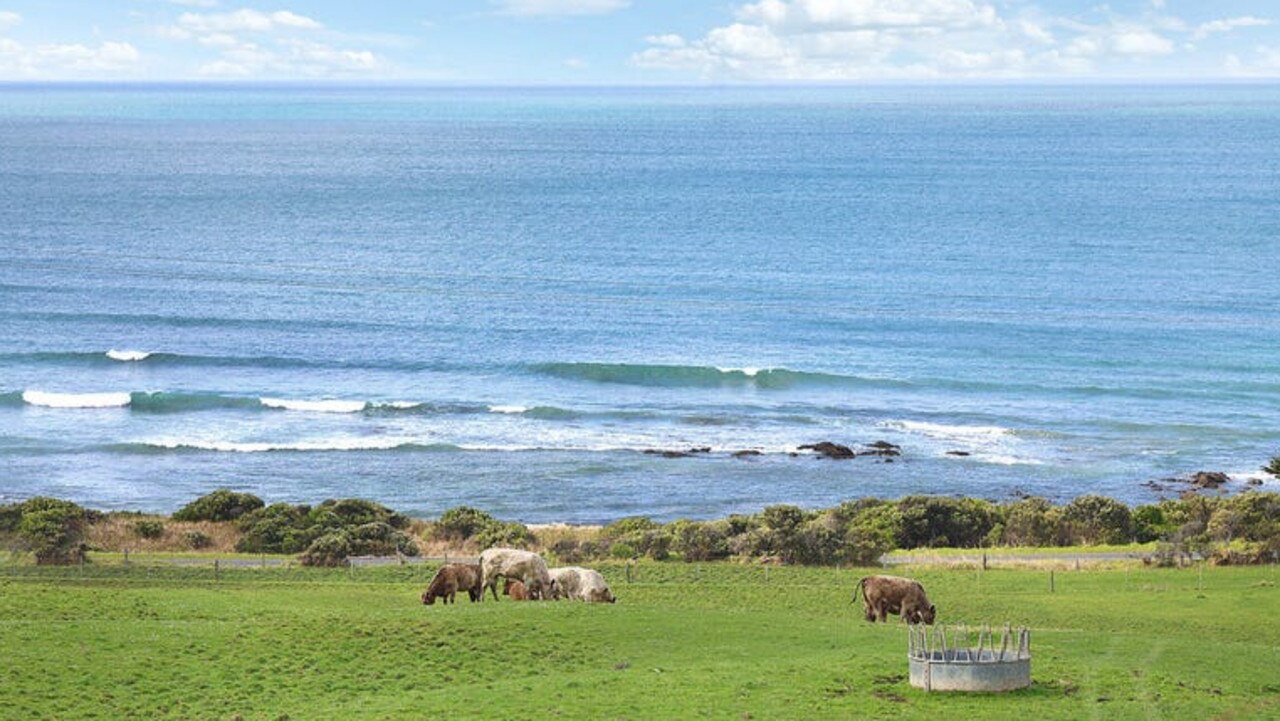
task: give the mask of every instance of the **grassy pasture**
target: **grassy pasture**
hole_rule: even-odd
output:
[[[903,626],[867,624],[849,600],[854,581],[868,571],[719,564],[641,563],[627,584],[623,566],[603,566],[620,600],[616,606],[507,602],[423,607],[417,597],[432,569],[418,566],[356,569],[224,568],[215,583],[211,569],[98,563],[82,569],[0,565],[0,719],[437,719],[651,719],[980,718],[1001,719],[1280,719],[1280,580],[1274,567],[1159,569],[1126,566],[1055,572],[1053,593],[1045,570],[916,568],[897,571],[924,581],[944,621],[1025,623],[1033,628],[1033,688],[1009,695],[925,695],[907,684]]]

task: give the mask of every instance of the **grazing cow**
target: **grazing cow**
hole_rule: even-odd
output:
[[[887,613],[900,614],[902,619],[912,624],[923,623],[932,625],[936,617],[936,606],[930,603],[923,587],[918,581],[901,577],[876,575],[862,578],[855,587],[852,602],[856,602],[859,590],[863,593],[865,618],[870,622],[887,621]]]
[[[497,600],[497,581],[498,577],[514,579],[522,581],[528,590],[530,598],[540,600],[550,598],[551,588],[551,581],[545,561],[537,554],[523,550],[504,548],[492,548],[482,552],[480,558],[482,577],[481,598],[486,587],[491,591],[494,599]]]
[[[438,571],[421,597],[424,605],[433,605],[437,598],[442,598],[444,603],[454,603],[456,591],[465,590],[471,602],[477,602],[481,597],[481,570],[478,564],[451,564],[443,567]]]
[[[578,567],[562,567],[548,570],[552,579],[551,588],[551,598],[558,600],[563,598],[598,603],[615,603],[616,599],[611,592],[602,575],[595,570]]]
[[[521,581],[508,578],[504,580],[503,595],[507,595],[514,601],[524,601],[529,600],[527,589]]]

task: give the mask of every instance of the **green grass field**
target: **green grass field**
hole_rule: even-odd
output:
[[[405,567],[329,570],[291,568],[223,569],[216,583],[210,569],[97,564],[82,570],[0,564],[0,719],[476,719],[813,719],[818,718],[1047,719],[1280,719],[1280,580],[1274,567],[1057,571],[1052,594],[1047,570],[898,569],[925,582],[944,622],[1028,624],[1033,630],[1033,688],[1002,695],[927,695],[906,683],[905,627],[867,624],[849,600],[854,581],[867,571],[785,567],[731,565],[641,564],[627,584],[622,566],[602,567],[620,600],[616,605],[492,602],[423,607],[417,598],[432,569]]]

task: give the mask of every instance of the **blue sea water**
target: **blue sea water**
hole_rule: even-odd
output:
[[[994,86],[938,87],[536,89],[171,86],[0,86],[0,502],[45,493],[100,507],[169,511],[216,486],[250,490],[274,501],[361,495],[425,516],[464,503],[524,521],[600,522],[628,515],[711,517],[787,501],[815,508],[858,496],[1039,494],[1060,500],[1095,491],[1139,503],[1158,496],[1142,482],[1203,470],[1232,472],[1240,487],[1280,445],[1280,85],[1144,87]],[[902,446],[901,458],[829,461],[795,450],[823,439],[854,446],[882,439]],[[642,452],[704,447],[712,451],[675,459]]]

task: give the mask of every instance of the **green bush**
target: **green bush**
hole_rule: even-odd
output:
[[[605,526],[602,531],[602,535],[607,538],[616,539],[661,528],[660,524],[646,517],[638,516],[621,518]]]
[[[471,538],[487,527],[499,521],[489,514],[474,508],[466,506],[461,506],[446,511],[432,526],[431,530],[432,536],[438,540],[453,541],[463,541]]]
[[[138,537],[146,539],[158,539],[164,536],[165,530],[165,525],[162,521],[154,520],[140,520],[132,524],[132,530]]]
[[[1058,527],[1060,520],[1060,511],[1044,498],[1036,497],[1027,497],[1008,505],[1005,510],[1005,520],[1003,527],[1002,543],[1012,546],[1050,546],[1056,544]]]
[[[34,554],[37,564],[44,565],[68,564],[83,560],[85,551],[84,532],[92,515],[85,509],[69,501],[37,496],[20,504],[20,520],[16,529],[25,548]]]
[[[953,498],[930,496],[908,496],[897,503],[902,516],[902,529],[897,544],[903,548],[932,547],[950,547],[969,548],[982,546],[995,525],[1002,521],[1000,509],[989,501],[969,498]]]
[[[330,530],[341,530],[341,526],[328,527],[316,525],[309,506],[278,503],[254,511],[242,517],[238,524],[243,533],[235,547],[237,551],[248,553],[297,553],[303,551],[319,536]],[[332,516],[335,522],[339,520],[336,516]]]
[[[1272,457],[1268,464],[1262,467],[1263,471],[1280,479],[1280,456]]]
[[[313,541],[299,559],[301,564],[307,566],[340,566],[345,564],[351,553],[352,546],[350,536],[343,530],[322,535]]]
[[[193,550],[200,550],[208,547],[213,544],[213,540],[205,533],[197,530],[188,530],[183,535],[183,540],[187,547]]]
[[[1095,495],[1087,495],[1076,498],[1062,509],[1062,522],[1072,544],[1118,544],[1129,543],[1133,538],[1133,525],[1131,512],[1127,506],[1111,498]]]
[[[179,521],[228,521],[235,520],[246,514],[264,506],[263,500],[249,493],[238,493],[225,489],[218,489],[191,502],[172,515],[172,519]]]
[[[727,558],[730,552],[724,524],[684,520],[679,520],[667,525],[667,529],[671,539],[670,550],[678,554],[687,562],[698,562]]]
[[[635,547],[625,542],[616,542],[610,548],[610,556],[616,559],[632,559],[638,557],[638,553]]]
[[[1133,510],[1132,515],[1134,540],[1140,543],[1146,543],[1159,540],[1170,536],[1176,529],[1165,517],[1164,511],[1160,505],[1142,505]]]
[[[473,538],[481,548],[489,548],[498,546],[507,547],[528,547],[537,540],[527,526],[516,522],[499,522],[491,524],[478,532]]]

